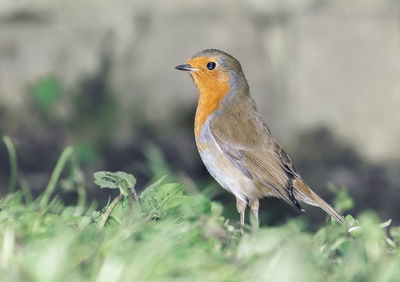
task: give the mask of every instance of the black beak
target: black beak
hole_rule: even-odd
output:
[[[192,68],[191,65],[187,64],[183,64],[185,65],[179,65],[175,67],[175,69],[183,71],[194,71],[197,69]]]

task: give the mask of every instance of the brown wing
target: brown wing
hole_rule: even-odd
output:
[[[283,199],[291,205],[302,210],[293,193],[292,178],[299,177],[294,168],[290,159],[280,146],[276,143],[269,130],[255,109],[254,103],[251,99],[240,104],[236,107],[230,107],[224,111],[224,115],[216,115],[210,122],[210,131],[215,140],[222,150],[238,169],[248,177],[261,183],[271,192],[276,196]]]
[[[226,107],[223,115],[217,113],[210,122],[210,132],[221,149],[239,170],[248,177],[261,183],[271,192],[277,197],[281,198],[291,205],[302,210],[295,196],[304,201],[313,205],[317,205],[339,222],[344,223],[350,228],[350,224],[335,210],[307,186],[302,180],[295,170],[292,162],[289,157],[272,136],[270,131],[257,111],[253,100],[247,96],[248,100],[237,102],[234,106]]]

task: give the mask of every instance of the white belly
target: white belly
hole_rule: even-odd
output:
[[[197,144],[201,158],[209,172],[218,183],[225,189],[231,192],[238,198],[246,202],[248,200],[255,200],[262,197],[259,193],[260,189],[259,185],[255,184],[254,181],[245,176],[228,158],[215,141],[212,136],[208,126],[209,120],[204,125],[201,133],[197,141]]]

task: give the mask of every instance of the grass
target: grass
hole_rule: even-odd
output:
[[[309,231],[302,219],[291,220],[280,226],[257,226],[252,218],[250,225],[246,226],[246,234],[240,238],[236,218],[231,222],[222,216],[223,207],[200,193],[186,196],[184,185],[177,183],[168,183],[162,178],[146,188],[140,195],[139,202],[135,197],[135,179],[127,173],[97,172],[95,181],[103,188],[119,189],[121,194],[104,207],[88,206],[66,206],[61,199],[53,196],[53,192],[58,187],[59,177],[73,151],[67,147],[57,165],[45,192],[35,200],[28,199],[23,191],[10,192],[0,199],[0,281],[342,281],[400,281],[400,255],[399,251],[400,227],[382,227],[375,213],[368,210],[359,216],[357,223],[360,227],[350,233],[343,227],[332,221],[315,232]],[[341,193],[338,204],[349,200]],[[14,179],[9,183],[19,183]]]

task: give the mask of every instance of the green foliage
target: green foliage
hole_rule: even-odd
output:
[[[145,154],[148,161],[148,166],[146,170],[150,173],[150,176],[152,176],[153,180],[159,179],[164,176],[173,174],[166,163],[162,153],[159,148],[152,144],[147,144],[145,147]]]
[[[98,159],[98,153],[94,147],[84,142],[80,142],[74,146],[75,148],[75,153],[78,160],[81,164],[85,165],[93,163]]]
[[[350,210],[353,208],[354,204],[353,200],[349,196],[347,189],[344,187],[338,187],[334,184],[330,182],[328,182],[327,187],[329,191],[336,195],[336,200],[335,198],[334,204],[338,211],[342,212]]]
[[[142,211],[155,216],[153,217],[159,218],[166,214],[168,211],[178,207],[186,202],[182,192],[184,192],[183,185],[178,183],[169,183],[159,186],[151,187],[145,190],[141,195],[141,199],[143,202],[142,207]]]
[[[44,112],[49,112],[53,108],[55,104],[61,96],[61,90],[58,82],[56,78],[49,76],[51,77],[46,77],[42,78],[35,83],[32,87],[31,91],[34,103]]]
[[[133,175],[120,171],[116,172],[101,171],[94,173],[95,183],[101,187],[102,188],[116,189],[117,188],[121,191],[119,192],[125,196],[129,195],[129,188],[133,189],[136,183],[136,180]]]
[[[232,219],[232,224],[222,216],[223,206],[200,194],[187,196],[183,184],[166,182],[164,177],[145,188],[136,202],[133,196],[136,180],[132,175],[122,172],[96,172],[94,181],[104,188],[119,189],[122,193],[100,210],[93,205],[84,209],[80,206],[67,206],[56,197],[43,202],[43,196],[34,201],[25,201],[21,191],[0,198],[0,281],[308,281],[397,281],[400,276],[399,227],[389,227],[390,221],[381,224],[376,214],[370,211],[361,213],[357,220],[350,216],[345,218],[355,226],[349,233],[344,226],[331,221],[315,233],[308,231],[302,219],[291,220],[280,226],[266,226],[262,224],[259,228],[246,227],[246,234],[240,238],[236,219]],[[72,152],[68,147],[63,153],[55,169],[52,185],[59,180],[59,173]],[[339,192],[338,201],[349,202],[348,195]]]

